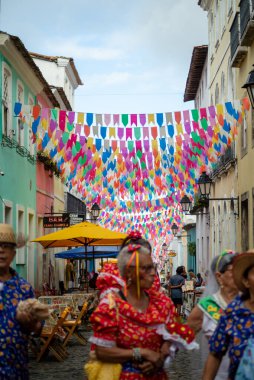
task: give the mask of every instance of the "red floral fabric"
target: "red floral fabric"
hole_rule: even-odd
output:
[[[114,288],[114,289],[118,289],[120,290],[123,286],[123,281],[125,281],[121,278],[117,265],[117,263],[105,263],[102,268],[96,282],[96,286],[97,288],[100,292],[100,294],[104,292],[106,290]]]
[[[154,291],[149,293],[150,302],[146,312],[140,312],[135,309],[125,300],[115,293],[108,294],[101,302],[91,317],[94,334],[91,342],[103,342],[107,344],[114,344],[119,347],[128,349],[137,347],[142,348],[147,348],[159,352],[163,341],[163,337],[157,333],[156,328],[160,325],[164,325],[169,327],[171,333],[178,333],[191,342],[192,336],[192,332],[189,328],[176,322],[175,317],[175,308],[171,300],[163,294]],[[154,376],[146,376],[140,373],[136,373],[123,369],[120,380],[164,380],[168,378],[162,370]]]

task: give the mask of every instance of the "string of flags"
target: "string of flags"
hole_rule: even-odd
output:
[[[181,198],[186,193],[192,200],[197,189],[196,182],[202,171],[211,172],[216,166],[220,158],[233,143],[238,133],[239,126],[247,116],[250,106],[248,97],[236,102],[228,102],[204,108],[174,112],[142,114],[103,114],[85,113],[46,108],[42,108],[38,105],[30,106],[15,102],[14,115],[20,119],[24,127],[31,128],[31,137],[37,152],[42,152],[55,162],[62,178],[69,187],[80,193],[87,204],[97,202],[103,210],[101,220],[104,226],[111,228],[120,226],[125,231],[128,225],[143,230],[147,237],[151,238],[165,231],[165,222],[170,225],[174,222],[181,223],[182,216],[178,206]],[[119,217],[134,212],[141,213],[137,219]],[[142,212],[155,213],[157,222],[152,222]],[[163,212],[168,212],[167,218],[160,219]]]

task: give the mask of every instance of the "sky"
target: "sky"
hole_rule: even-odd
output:
[[[192,102],[183,103],[183,98],[193,47],[207,43],[207,15],[198,5],[198,0],[47,0],[41,1],[27,0],[1,0],[0,25],[1,30],[19,37],[29,51],[47,55],[59,55],[73,58],[84,85],[79,87],[75,93],[75,111],[97,113],[145,113],[168,112],[194,108]]]

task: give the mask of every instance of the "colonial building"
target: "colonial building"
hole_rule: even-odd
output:
[[[40,102],[50,108],[59,107],[59,103],[53,94],[47,82],[30,56],[22,41],[18,37],[0,32],[0,67],[2,80],[0,89],[1,93],[2,105],[0,109],[1,115],[0,144],[0,165],[2,173],[0,187],[0,221],[10,223],[14,228],[17,234],[22,234],[28,239],[25,247],[17,251],[14,267],[21,275],[29,280],[35,286],[37,282],[38,255],[36,245],[30,242],[35,237],[36,229],[36,159],[34,146],[31,139],[31,131],[26,124],[22,123],[21,119],[14,117],[14,103],[18,102],[32,106]]]
[[[195,46],[193,50],[184,96],[184,102],[194,101],[194,107],[197,108],[207,107],[209,105],[208,90],[209,73],[208,60],[208,48],[207,44],[202,46]],[[195,238],[196,248],[196,255],[194,256],[188,251],[188,268],[204,273],[208,267],[209,259],[209,237],[210,233],[209,216],[209,210],[207,205],[199,205],[201,206],[194,205],[193,214],[196,214],[196,234]],[[186,224],[186,228],[190,237],[189,246],[193,247],[194,237],[190,234],[193,229],[192,224],[194,222],[190,222]]]
[[[75,91],[78,86],[83,84],[80,78],[73,59],[65,57],[51,56],[42,55],[37,53],[29,53],[37,66],[38,66],[48,82],[53,93],[59,103],[61,110],[73,111],[74,105],[74,99]],[[77,211],[75,210],[68,210],[65,200],[65,185],[60,178],[52,173],[52,165],[48,165],[48,161],[41,159],[42,162],[39,164],[37,174],[37,237],[52,232],[49,228],[43,229],[43,216],[50,213],[57,213],[61,214],[66,211]],[[54,254],[60,250],[52,249],[45,250],[41,247],[38,247],[39,257],[38,256],[40,272],[39,276],[40,280],[39,284],[49,283],[50,287],[58,287],[59,281],[64,281],[64,267],[65,265],[63,260],[56,260]]]
[[[203,10],[207,12],[208,24],[208,53],[207,62],[209,75],[208,82],[208,97],[210,105],[222,104],[228,101],[235,101],[237,92],[236,78],[237,76],[236,70],[232,64],[231,55],[231,44],[230,40],[232,24],[234,20],[234,16],[237,10],[237,2],[232,0],[199,0],[199,4]],[[236,250],[236,232],[239,212],[237,199],[238,195],[239,172],[236,159],[237,151],[237,147],[234,142],[231,147],[226,150],[219,160],[213,171],[209,174],[213,181],[211,189],[210,198],[207,204],[209,208],[210,236],[210,259],[221,252],[225,249],[229,249]]]

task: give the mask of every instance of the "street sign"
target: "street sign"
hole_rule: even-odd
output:
[[[70,225],[74,225],[85,221],[86,219],[86,218],[85,214],[79,214],[71,213],[69,214],[70,218]]]
[[[52,215],[43,217],[43,227],[46,228],[60,228],[69,227],[70,225],[70,218],[68,214],[62,214],[56,215],[52,214]]]

